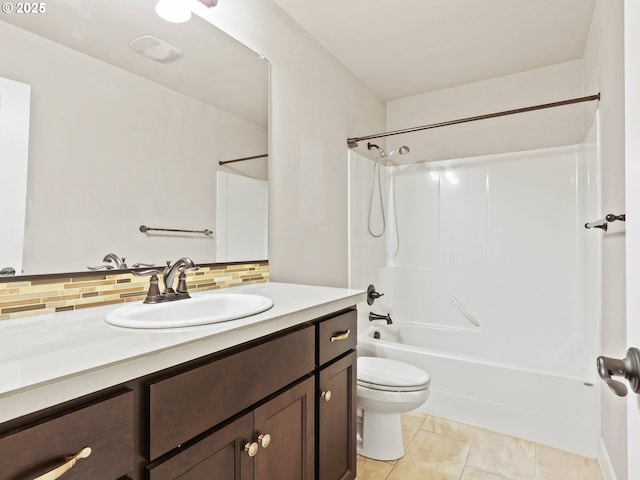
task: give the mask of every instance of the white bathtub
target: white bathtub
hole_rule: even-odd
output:
[[[367,328],[358,336],[358,355],[370,355],[398,360],[423,368],[431,375],[431,395],[420,410],[441,417],[495,431],[591,457],[596,458],[599,433],[599,383],[589,371],[582,374],[571,366],[560,374],[550,365],[545,368],[531,368],[503,363],[495,360],[435,350],[432,345],[441,345],[442,339],[438,337],[438,331],[425,326],[396,324],[392,325],[377,325]],[[412,342],[402,342],[403,337],[410,338]],[[374,339],[374,332],[378,332],[380,339]]]

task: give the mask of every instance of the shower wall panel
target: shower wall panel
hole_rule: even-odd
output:
[[[597,158],[592,144],[588,144],[404,166],[389,167],[388,209],[390,213],[386,238],[386,258],[375,276],[369,264],[366,276],[386,295],[375,304],[380,313],[390,312],[395,322],[422,324],[449,333],[452,337],[445,349],[454,353],[458,345],[461,353],[491,360],[507,360],[529,368],[558,369],[578,375],[590,370],[596,347],[597,313],[586,309],[585,305],[594,306],[593,294],[598,275],[597,232],[586,230],[583,223],[598,216]],[[367,192],[370,185],[361,185]]]

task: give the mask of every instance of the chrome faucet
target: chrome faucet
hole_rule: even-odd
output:
[[[126,258],[121,258],[113,253],[109,253],[103,258],[103,262],[105,262],[105,264],[97,266],[88,266],[87,268],[90,270],[101,270],[124,269],[128,268],[125,262]],[[113,262],[115,266],[110,264]]]
[[[384,315],[378,314],[370,311],[369,316],[369,321],[381,320],[385,321],[389,325],[393,323],[390,314]]]
[[[117,255],[113,253],[109,253],[103,258],[103,262],[107,262],[108,263],[112,262],[115,264],[115,268],[118,269],[126,269],[128,268],[125,262],[127,258],[121,258]]]
[[[189,257],[184,257],[177,260],[172,266],[168,260],[163,273],[163,279],[165,287],[162,295],[166,296],[168,300],[172,300],[184,298],[191,298],[187,291],[185,270],[196,270],[199,268]],[[178,271],[180,272],[177,290],[174,290],[173,286],[175,275]]]
[[[167,265],[163,271],[164,291],[160,294],[158,277],[160,271],[155,269],[140,271],[133,271],[132,273],[139,276],[146,275],[151,275],[149,289],[146,297],[143,302],[149,304],[160,303],[189,298],[191,298],[187,290],[186,275],[186,270],[194,271],[200,269],[189,257],[184,257],[177,260],[172,266],[170,261],[166,261]],[[177,288],[174,290],[173,285],[176,272],[179,272],[179,279]]]

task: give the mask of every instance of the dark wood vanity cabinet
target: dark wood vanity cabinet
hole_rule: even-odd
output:
[[[319,473],[319,480],[354,480],[356,475],[356,409],[355,399],[356,389],[356,353],[352,352],[345,357],[321,370],[319,374],[320,398],[318,411],[319,425],[317,434]],[[330,399],[326,399],[327,392],[331,392]]]
[[[262,480],[291,478],[305,480],[314,478],[314,432],[315,428],[314,373],[315,328],[312,324],[303,328],[149,384],[149,458],[154,459],[175,449],[179,452],[170,459],[148,467],[150,480],[187,479],[258,479]],[[252,411],[219,430],[215,427],[247,409]],[[212,427],[215,431],[190,447],[182,447],[193,438],[206,433]]]
[[[184,371],[148,383],[149,407],[149,458],[153,460],[243,411],[256,405],[271,395],[304,377],[314,372],[314,327],[310,325],[294,331],[216,359],[198,366],[189,367]]]
[[[317,329],[318,335],[317,339],[318,369],[317,377],[318,385],[318,425],[316,436],[319,480],[351,480],[356,478],[356,424],[357,420],[356,405],[356,335],[357,321],[355,312],[348,312],[318,323]]]
[[[260,451],[255,457],[255,480],[272,480],[291,479],[310,480],[314,479],[315,461],[315,426],[314,422],[315,414],[315,380],[311,377],[284,392],[255,410],[255,428],[259,445],[261,435],[270,434],[270,444],[265,448],[260,447]]]
[[[253,432],[253,414],[246,414],[192,445],[173,457],[156,465],[148,466],[148,475],[150,480],[199,479],[254,480],[253,460],[245,449],[250,443]]]
[[[291,479],[310,480],[314,478],[314,379],[310,377],[298,383],[250,412],[232,421],[168,459],[148,467],[150,480],[207,480],[211,479],[230,480],[270,480]]]
[[[350,309],[206,357],[147,376],[107,390],[103,395],[93,394],[89,405],[76,407],[82,399],[73,401],[74,409],[67,411],[62,406],[52,407],[53,416],[47,416],[47,411],[24,417],[24,427],[16,428],[16,420],[0,426],[0,480],[31,479],[56,466],[85,446],[95,445],[92,455],[78,462],[63,478],[67,479],[115,480],[125,478],[140,480],[349,480],[355,479],[356,443],[356,374],[355,370],[356,310]]]
[[[64,409],[35,421],[27,422],[0,435],[0,480],[30,480],[51,472],[59,472],[47,478],[58,478],[61,474],[65,480],[115,480],[121,478],[133,470],[134,462],[134,392],[119,390],[108,397]],[[70,461],[81,452],[83,452],[75,462]]]

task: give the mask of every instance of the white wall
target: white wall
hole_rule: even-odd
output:
[[[634,0],[624,0],[625,28],[624,38],[625,62],[625,138],[626,214],[633,219],[640,217],[640,190],[636,187],[640,181],[640,139],[638,135],[640,128],[640,30],[636,29],[640,22],[640,4]],[[628,478],[640,478],[640,458],[637,454],[640,449],[640,403],[637,396],[631,395],[627,402],[627,430]],[[640,223],[634,222],[627,225],[626,259],[626,286],[628,292],[640,292]],[[627,298],[627,345],[636,347],[640,345],[640,297],[636,294],[629,294]]]
[[[600,91],[602,95],[600,103],[601,126],[600,141],[602,164],[602,213],[625,213],[624,130],[624,100],[623,1],[598,0],[584,57],[585,71],[585,88],[590,91]],[[603,239],[602,266],[602,320],[601,343],[603,355],[622,358],[626,351],[625,270],[625,246],[624,223],[613,223]],[[616,396],[607,388],[602,387],[602,434],[605,447],[618,480],[627,480],[626,413],[626,400]],[[609,473],[605,472],[605,479],[611,478]],[[605,466],[609,461],[600,461]]]
[[[404,98],[388,102],[387,130],[391,131],[532,106],[575,98],[597,93],[584,90],[583,63],[580,59],[479,82]],[[581,144],[591,123],[585,120],[585,112],[591,118],[596,106],[594,102],[585,103],[466,123],[391,137],[387,138],[387,151],[393,150],[404,143],[411,148],[411,154],[396,161],[432,161],[518,151],[525,151],[556,146]]]
[[[187,255],[197,262],[215,262],[215,239],[201,235],[144,235],[138,231],[139,226],[200,230],[215,228],[216,173],[221,155],[232,155],[233,145],[241,145],[251,151],[264,151],[267,144],[266,129],[129,73],[4,23],[0,23],[2,40],[14,46],[3,53],[3,74],[31,85],[32,90],[27,211],[24,250],[24,274],[85,270],[87,266],[101,265],[103,256],[110,252],[126,257],[129,264],[142,262],[159,264]],[[266,177],[266,166],[263,162],[257,176]],[[75,267],[69,265],[69,259],[74,259]]]
[[[384,130],[385,105],[312,37],[270,0],[235,0],[219,3],[218,7],[203,13],[216,25],[271,61],[271,97],[269,179],[270,187],[269,210],[269,250],[271,280],[346,287],[348,281],[347,202],[347,156],[346,137]]]

